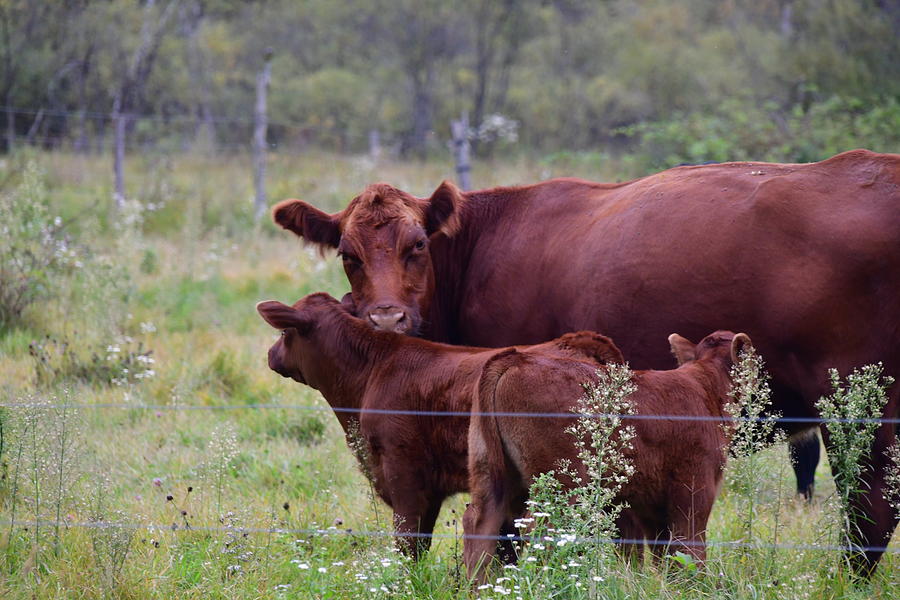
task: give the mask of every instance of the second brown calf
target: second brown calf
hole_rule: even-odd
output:
[[[667,371],[636,371],[633,380],[638,389],[631,396],[638,415],[672,415],[701,418],[697,420],[629,420],[637,432],[627,456],[636,469],[617,500],[628,504],[618,523],[622,538],[654,540],[656,553],[664,548],[687,553],[702,562],[705,558],[705,527],[721,482],[726,435],[721,422],[702,418],[724,416],[723,407],[731,387],[729,371],[741,349],[750,344],[749,336],[719,330],[696,345],[677,335],[669,336],[670,345],[680,367]],[[574,419],[497,416],[496,412],[569,413],[583,394],[582,383],[595,378],[595,370],[588,364],[531,356],[510,349],[491,358],[483,370],[470,428],[469,455],[472,500],[462,520],[466,537],[463,556],[470,576],[483,580],[497,543],[481,536],[498,536],[500,524],[523,516],[530,485],[538,475],[558,468],[560,459],[567,459],[585,475],[571,434],[564,431]]]

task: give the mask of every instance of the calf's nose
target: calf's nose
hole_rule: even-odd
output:
[[[406,317],[406,313],[398,307],[394,306],[389,306],[385,307],[378,307],[369,312],[368,317],[371,322],[376,329],[387,331],[396,331],[401,332],[405,329]]]
[[[268,353],[268,364],[270,369],[275,372],[284,377],[289,377],[286,369],[276,346],[271,347]]]

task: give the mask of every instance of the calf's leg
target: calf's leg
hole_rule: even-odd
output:
[[[413,469],[406,468],[403,460],[389,460],[384,470],[384,481],[389,482],[387,491],[394,514],[394,528],[397,535],[396,542],[399,549],[415,560],[430,548],[431,538],[443,497],[437,497],[425,490],[424,477]]]
[[[397,544],[400,550],[416,561],[429,550],[431,543],[431,536],[441,505],[441,501],[422,501],[418,502],[394,502],[394,526],[397,537]]]
[[[507,506],[502,493],[496,494],[475,489],[472,493],[472,500],[465,512],[463,519],[464,537],[464,561],[466,565],[468,577],[482,584],[487,578],[487,572],[498,546],[498,542],[496,538],[507,519]]]
[[[518,536],[519,533],[512,520],[506,519],[500,529],[500,535],[507,539],[499,539],[497,550],[499,559],[505,564],[516,564],[518,557],[513,540],[508,538],[509,535]]]
[[[706,528],[718,486],[712,481],[696,485],[677,485],[670,498],[669,520],[670,542],[667,547],[667,553],[674,554],[679,551],[693,557],[698,565],[702,565],[706,559],[705,536]]]

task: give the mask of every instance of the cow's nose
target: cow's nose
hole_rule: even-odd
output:
[[[406,321],[406,313],[398,307],[394,306],[389,306],[385,307],[378,307],[370,311],[368,317],[376,329],[387,331],[395,331],[402,332]]]

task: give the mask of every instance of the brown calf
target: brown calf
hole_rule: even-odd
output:
[[[570,433],[564,431],[575,419],[529,419],[496,415],[515,411],[543,413],[569,412],[583,393],[582,384],[595,376],[591,365],[550,358],[537,359],[511,349],[493,356],[482,372],[470,430],[469,455],[472,501],[462,520],[466,535],[497,536],[501,524],[523,516],[530,485],[537,475],[558,468],[560,459],[567,459],[585,475]],[[706,523],[721,481],[726,437],[721,422],[710,420],[632,420],[637,433],[628,456],[636,470],[617,498],[629,506],[618,522],[622,537],[669,542],[667,551],[683,551],[703,562]],[[748,335],[717,331],[695,345],[675,333],[668,339],[680,367],[667,371],[636,371],[633,379],[638,388],[631,397],[638,415],[723,416],[723,404],[731,387],[729,372],[740,350],[751,343]],[[483,579],[495,545],[490,539],[465,538],[464,557],[469,575]]]
[[[269,367],[278,373],[319,390],[332,407],[351,444],[352,431],[357,430],[365,445],[367,463],[364,470],[371,474],[377,494],[394,510],[394,521],[401,548],[415,556],[429,547],[431,534],[442,502],[452,494],[468,491],[468,415],[483,366],[498,350],[444,345],[394,333],[373,330],[327,294],[311,294],[290,307],[273,301],[259,303],[257,309],[266,321],[284,334],[269,350]],[[540,359],[552,357],[582,363],[588,372],[607,362],[624,362],[620,353],[605,337],[589,332],[569,334],[547,343],[518,349],[523,355]],[[427,414],[386,414],[372,411],[423,411]],[[427,411],[440,411],[462,416],[431,416]]]

